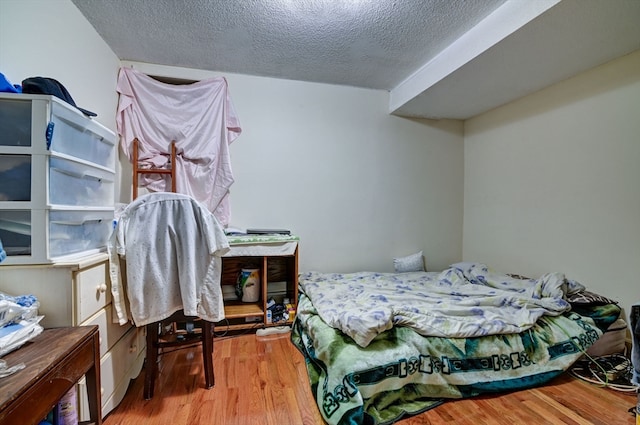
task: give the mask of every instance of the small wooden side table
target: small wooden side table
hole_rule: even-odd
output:
[[[98,326],[82,326],[45,329],[41,334],[18,349],[3,357],[9,367],[21,363],[25,364],[25,368],[5,378],[0,378],[0,425],[36,425],[45,418],[58,402],[82,377],[86,375],[90,421],[83,424],[102,425],[100,382],[100,362]]]

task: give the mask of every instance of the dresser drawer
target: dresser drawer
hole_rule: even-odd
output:
[[[96,121],[86,117],[80,112],[55,96],[0,93],[0,149],[9,152],[13,148],[24,148],[24,153],[35,154],[46,154],[52,152],[66,154],[111,169],[115,169],[116,155],[116,137],[114,133]]]
[[[74,156],[111,169],[115,168],[116,153],[115,144],[116,139],[114,134],[96,121],[87,118],[83,115],[62,102],[53,101],[50,125],[53,124],[52,135],[49,141],[49,150]]]
[[[29,147],[32,143],[31,131],[32,109],[32,105],[30,100],[21,100],[17,94],[4,100],[0,101],[0,133],[3,137],[0,137],[0,145],[7,146],[18,146]]]
[[[98,325],[99,329],[100,349],[100,356],[105,355],[122,337],[132,326],[131,324],[121,325],[113,322],[112,317],[113,311],[112,304],[108,304],[105,308],[100,310],[84,322],[80,323],[80,326]]]
[[[31,184],[32,166],[31,155],[5,155],[0,155],[0,180],[2,184],[0,187],[0,201],[31,201]]]
[[[83,210],[79,211],[61,210],[48,210],[49,222],[49,257],[55,257],[64,256],[94,249],[105,248],[113,226],[113,210],[107,211],[95,211]]]
[[[0,202],[30,202],[30,207],[42,209],[56,205],[79,206],[113,207],[115,200],[115,189],[114,185],[115,173],[110,171],[60,156],[0,154]],[[42,188],[44,182],[48,188],[47,193],[38,195],[37,191]],[[37,190],[32,193],[32,181],[36,183]],[[48,179],[43,171],[48,169]],[[12,204],[4,204],[10,208]]]
[[[138,346],[138,328],[131,328],[122,339],[116,343],[111,350],[100,359],[100,391],[102,395],[102,415],[103,417],[113,409],[114,405],[120,404],[121,399],[114,401],[112,397],[117,388],[125,381],[125,389],[129,380],[134,378],[139,373],[140,369],[132,367],[145,356],[140,354],[145,348]],[[87,403],[87,385],[84,377],[78,383],[78,400],[80,416],[81,421],[88,420],[88,415],[89,407]]]
[[[125,335],[122,339],[118,341],[114,347],[105,355],[101,361],[101,384],[103,388],[103,393],[106,399],[114,392],[115,387],[126,374],[137,358],[139,353],[138,340],[138,329],[133,326]]]
[[[103,398],[102,403],[102,412],[104,417],[110,412],[118,406],[125,396],[130,385],[130,381],[139,375],[143,366],[145,357],[144,353],[140,353],[135,362],[127,372],[125,376],[119,381],[110,397]],[[84,410],[87,412],[83,418],[83,420],[88,420],[89,418],[88,410]],[[87,405],[86,409],[88,409]]]
[[[48,205],[113,207],[115,201],[114,180],[114,173],[102,169],[52,155],[49,159],[49,184]]]
[[[117,387],[123,379],[129,380],[129,373],[132,369],[132,367],[139,358],[139,347],[137,346],[138,336],[138,329],[134,327],[129,330],[122,339],[119,340],[114,347],[101,358],[100,365],[102,408],[109,401]],[[80,419],[83,420],[88,417],[87,393],[85,377],[79,381],[78,392],[78,399],[80,406]],[[108,412],[102,411],[103,417]]]
[[[77,284],[77,323],[83,323],[99,310],[103,309],[106,305],[111,303],[111,293],[107,284],[108,280],[108,271],[107,262],[103,262],[91,267],[77,272],[76,280]]]
[[[0,263],[0,267],[13,264],[47,264],[56,261],[72,260],[76,257],[89,255],[106,249],[107,243],[113,227],[114,209],[85,209],[81,210],[59,209],[30,210],[26,209],[0,209],[0,237],[7,255],[6,260]]]

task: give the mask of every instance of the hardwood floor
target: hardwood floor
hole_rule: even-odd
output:
[[[122,403],[105,418],[104,425],[253,425],[321,425],[323,422],[310,390],[303,357],[291,343],[288,334],[258,337],[254,334],[214,339],[215,387],[209,390],[205,389],[200,346],[161,355],[160,374],[156,382],[155,397],[146,402],[143,397],[144,370],[131,384]],[[636,395],[598,387],[584,382],[565,374],[544,387],[497,396],[451,401],[415,417],[398,421],[397,425],[504,425],[523,424],[634,425],[636,420],[627,410],[636,404]]]

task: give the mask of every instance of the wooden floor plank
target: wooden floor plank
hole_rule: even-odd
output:
[[[132,382],[122,403],[105,418],[104,425],[266,425],[320,425],[324,423],[311,393],[303,357],[291,343],[287,334],[258,337],[252,334],[233,337],[216,338],[214,344],[215,387],[205,390],[201,350],[199,346],[168,353],[160,357],[160,372],[157,379],[154,399],[146,401],[143,397],[144,371]],[[636,404],[636,395],[599,387],[564,374],[543,387],[504,394],[482,396],[471,399],[449,401],[417,416],[400,420],[397,425],[511,425],[515,424],[540,425],[635,425],[635,419],[627,410]]]

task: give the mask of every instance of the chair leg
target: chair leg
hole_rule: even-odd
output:
[[[213,356],[213,337],[214,323],[204,320],[203,319],[202,336],[202,343],[203,361],[205,372],[205,387],[209,389],[214,386],[215,381],[214,379]]]
[[[144,396],[145,400],[149,400],[153,398],[155,381],[158,371],[157,359],[158,357],[158,322],[146,325],[146,357],[144,389]]]

